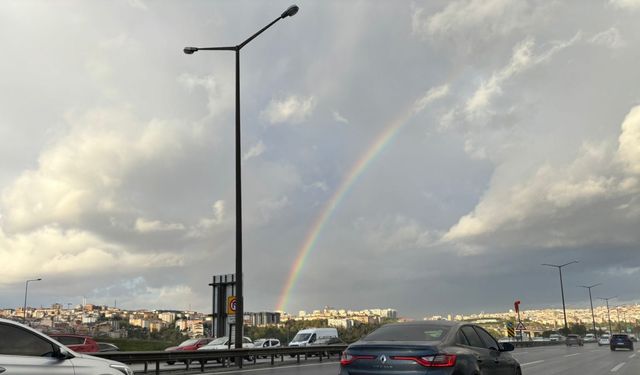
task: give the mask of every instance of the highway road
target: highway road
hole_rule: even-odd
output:
[[[633,352],[626,350],[611,352],[608,346],[599,347],[595,344],[587,344],[582,347],[569,347],[561,346],[539,347],[516,349],[512,354],[520,362],[524,375],[601,375],[605,374],[620,375],[640,375],[640,349]],[[204,374],[224,374],[279,375],[338,375],[339,364],[334,360],[320,363],[315,360],[311,360],[298,365],[290,363],[277,367],[247,366],[241,370],[230,368],[224,369],[220,368],[207,370]]]

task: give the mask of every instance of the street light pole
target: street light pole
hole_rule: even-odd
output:
[[[599,299],[606,301],[607,313],[608,322],[609,332],[610,336],[612,333],[611,321],[610,317],[609,300],[617,298],[617,296],[613,296],[615,297],[611,297],[605,298],[599,297]]]
[[[29,282],[37,281],[41,281],[43,279],[39,278],[36,278],[38,279],[32,279],[26,280],[25,287],[24,307],[23,308],[23,317],[25,323],[26,321],[26,316],[27,302],[28,286]]]
[[[566,315],[566,311],[564,295],[563,286],[562,272],[562,268],[566,266],[571,264],[578,263],[578,261],[573,261],[561,265],[549,264],[541,264],[544,266],[554,267],[558,268],[560,277],[561,294],[562,298],[563,313],[565,334],[569,333],[568,332],[568,328]]]
[[[236,68],[235,127],[235,161],[236,187],[235,191],[236,197],[236,261],[235,274],[236,280],[235,284],[236,294],[236,308],[235,317],[236,321],[235,344],[235,348],[242,348],[243,340],[244,311],[243,290],[242,247],[242,211],[241,188],[241,131],[240,108],[240,50],[247,44],[263,32],[280,20],[295,15],[299,9],[298,5],[293,5],[288,8],[277,18],[241,43],[235,46],[211,47],[199,48],[201,47],[186,47],[182,50],[187,54],[192,54],[197,51],[204,50],[218,50],[235,51]]]
[[[597,286],[602,285],[602,283],[598,283],[588,286],[580,286],[580,287],[588,289],[589,294],[591,311],[594,335],[597,337],[596,327],[595,323],[595,319],[593,307],[592,296],[591,289]]]

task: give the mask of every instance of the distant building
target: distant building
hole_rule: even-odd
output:
[[[258,312],[254,313],[248,312],[250,313],[245,313],[245,320],[249,325],[254,326],[267,326],[278,325],[280,322],[281,313],[277,312]]]

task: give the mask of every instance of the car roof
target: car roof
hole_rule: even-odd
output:
[[[467,322],[448,321],[444,320],[425,320],[421,321],[413,321],[387,324],[387,326],[433,326],[454,327],[469,324],[473,324],[475,323]]]
[[[54,337],[68,337],[85,338],[92,338],[89,336],[73,334],[56,333],[52,333],[47,335]]]

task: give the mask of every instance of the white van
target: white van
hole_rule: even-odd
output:
[[[333,338],[338,338],[338,333],[336,328],[307,328],[299,331],[293,339],[287,346],[294,347],[301,347],[313,345],[316,341],[321,340],[325,340]]]

